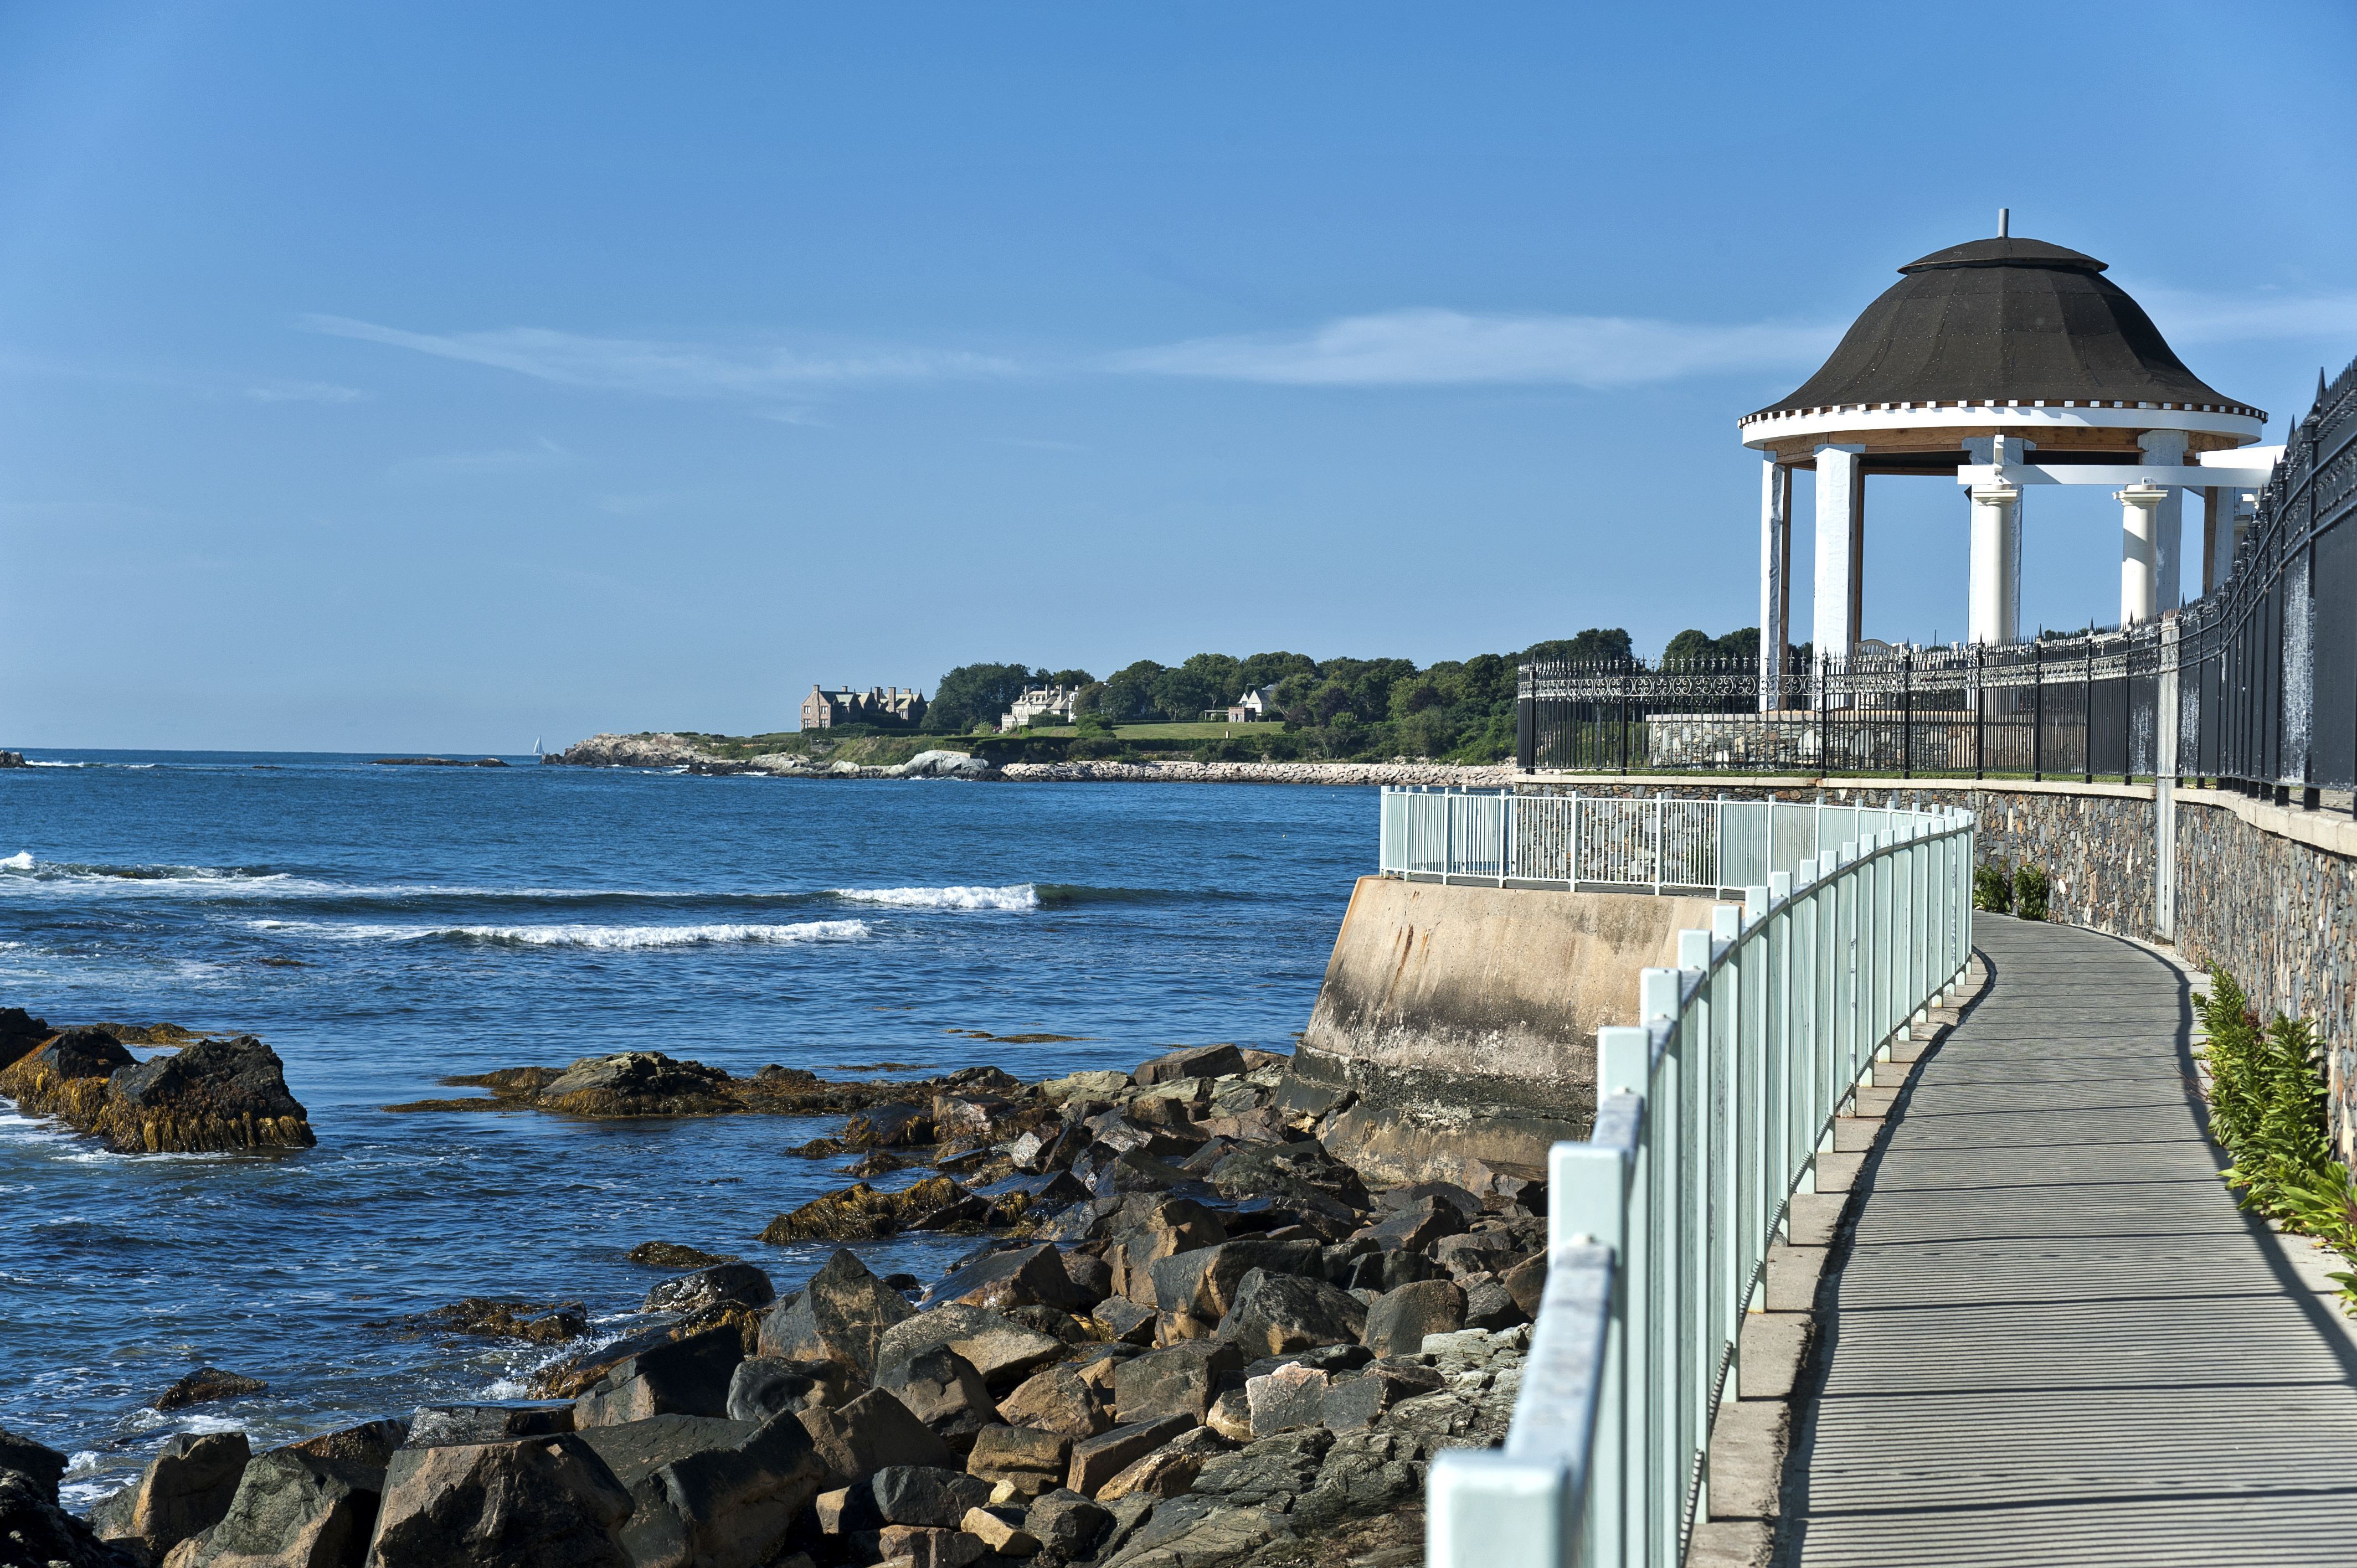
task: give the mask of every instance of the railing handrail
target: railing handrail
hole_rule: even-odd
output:
[[[1807,1189],[1842,1109],[1890,1043],[1962,977],[1970,951],[1970,882],[1976,822],[1966,811],[1921,811],[1747,889],[1743,908],[1721,907],[1710,929],[1680,932],[1677,967],[1641,973],[1639,1026],[1598,1031],[1598,1116],[1587,1141],[1555,1144],[1550,1157],[1549,1273],[1510,1434],[1502,1451],[1452,1450],[1435,1457],[1430,1477],[1427,1561],[1436,1568],[1559,1568],[1574,1563],[1666,1568],[1681,1560],[1691,1521],[1707,1503],[1707,1435],[1728,1375],[1739,1375],[1740,1325],[1764,1288],[1766,1257],[1796,1192]]]

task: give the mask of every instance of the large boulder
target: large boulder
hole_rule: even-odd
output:
[[[1114,1374],[1117,1418],[1125,1423],[1183,1414],[1190,1424],[1201,1424],[1220,1394],[1240,1378],[1245,1362],[1234,1345],[1216,1340],[1189,1340],[1122,1361]]]
[[[487,1444],[404,1448],[393,1456],[368,1560],[369,1568],[632,1568],[617,1533],[634,1510],[632,1498],[594,1450],[578,1435],[556,1435]]]
[[[1092,1384],[1070,1364],[1049,1366],[1022,1383],[997,1405],[998,1419],[1013,1426],[1036,1428],[1073,1437],[1086,1437],[1103,1431],[1113,1424],[1112,1415]]]
[[[936,1347],[945,1346],[972,1363],[994,1394],[1011,1391],[1036,1369],[1066,1356],[1064,1341],[992,1311],[953,1303],[928,1309],[894,1325],[877,1343],[874,1364],[881,1369]]]
[[[1124,1424],[1072,1445],[1065,1484],[1071,1491],[1091,1498],[1102,1487],[1138,1459],[1195,1428],[1200,1423],[1185,1415],[1169,1415]]]
[[[1219,1337],[1232,1341],[1251,1356],[1278,1356],[1318,1346],[1359,1343],[1368,1311],[1357,1299],[1322,1281],[1254,1268],[1244,1276],[1219,1328]]]
[[[1315,1240],[1272,1240],[1262,1238],[1246,1238],[1157,1260],[1151,1267],[1157,1305],[1162,1312],[1189,1315],[1212,1325],[1225,1317],[1245,1276],[1254,1271],[1318,1277],[1323,1273],[1322,1249]]]
[[[417,1406],[409,1421],[404,1445],[414,1447],[470,1445],[569,1433],[574,1429],[575,1408],[568,1403],[533,1406],[497,1404],[451,1404]]]
[[[380,1508],[385,1468],[281,1449],[258,1456],[245,1466],[225,1513],[171,1568],[358,1568],[365,1556]]]
[[[96,1527],[103,1538],[133,1541],[157,1561],[181,1541],[211,1528],[226,1515],[252,1455],[243,1433],[181,1434],[169,1440],[133,1486],[104,1507]]]
[[[780,1557],[796,1525],[828,1477],[827,1468],[799,1418],[784,1413],[727,1444],[705,1447],[669,1460],[630,1484],[634,1510],[620,1537],[636,1568],[758,1568]]]
[[[808,1434],[829,1477],[827,1488],[852,1484],[887,1467],[909,1465],[956,1468],[959,1458],[942,1439],[928,1428],[888,1390],[874,1389],[837,1409],[805,1410],[794,1415]]]
[[[767,1308],[776,1301],[776,1293],[770,1276],[759,1267],[742,1262],[723,1262],[659,1283],[651,1289],[643,1305],[647,1311],[694,1315],[730,1302],[756,1308]]]
[[[867,1529],[896,1525],[937,1529],[958,1529],[967,1510],[986,1504],[993,1487],[991,1482],[958,1471],[924,1466],[899,1466],[883,1468],[866,1480],[853,1486],[845,1503],[845,1522],[849,1529]]]
[[[86,1523],[64,1512],[35,1477],[12,1469],[0,1469],[0,1563],[10,1568],[129,1568],[130,1560],[99,1539]]]
[[[1025,1530],[1070,1563],[1082,1561],[1090,1555],[1114,1522],[1109,1511],[1070,1488],[1046,1493],[1032,1503],[1025,1517]]]
[[[266,1391],[267,1382],[212,1367],[202,1367],[182,1377],[157,1397],[151,1407],[159,1412],[167,1412]]]
[[[1429,1197],[1401,1208],[1372,1228],[1368,1236],[1384,1251],[1425,1252],[1444,1240],[1464,1234],[1469,1225],[1462,1209],[1442,1197]]]
[[[996,1312],[1024,1305],[1045,1305],[1069,1311],[1084,1311],[1097,1300],[1072,1283],[1057,1246],[1046,1244],[996,1251],[959,1270],[936,1284],[925,1298],[929,1304],[957,1302]]]
[[[1278,1144],[1246,1145],[1227,1155],[1211,1172],[1211,1183],[1222,1191],[1234,1197],[1269,1196],[1313,1207],[1336,1205],[1363,1214],[1372,1205],[1362,1178],[1352,1166],[1336,1158],[1314,1139]]]
[[[1378,1359],[1420,1354],[1426,1334],[1452,1333],[1465,1327],[1466,1294],[1453,1281],[1429,1280],[1405,1284],[1382,1295],[1368,1308],[1363,1332],[1363,1343]]]
[[[878,1348],[888,1331],[918,1314],[902,1294],[876,1277],[849,1249],[838,1250],[797,1297],[775,1309],[760,1325],[759,1349],[762,1357],[780,1359],[835,1361],[866,1375],[877,1365]]]
[[[107,1098],[109,1080],[114,1072],[135,1065],[135,1059],[111,1035],[93,1026],[69,1028],[0,1072],[0,1095],[13,1100],[23,1115],[56,1115],[81,1131],[93,1127]]]
[[[1246,1069],[1240,1050],[1232,1044],[1220,1044],[1178,1049],[1155,1058],[1140,1065],[1131,1076],[1139,1086],[1149,1086],[1188,1078],[1210,1079],[1243,1073]]]
[[[550,1111],[597,1118],[716,1114],[741,1110],[743,1104],[726,1092],[731,1080],[727,1072],[698,1062],[675,1060],[660,1052],[626,1052],[604,1057],[582,1058],[540,1090],[536,1103]]]
[[[974,1434],[997,1421],[996,1411],[982,1377],[971,1363],[944,1345],[877,1370],[875,1386],[890,1391],[912,1414],[956,1448],[971,1442]]]
[[[31,1016],[21,1007],[0,1008],[0,1071],[37,1050],[54,1034],[44,1020]]]
[[[274,1050],[253,1036],[240,1036],[227,1040],[204,1039],[113,1073],[108,1095],[92,1129],[118,1152],[230,1152],[269,1147],[310,1147],[317,1142],[305,1110],[286,1088],[283,1064]]]
[[[796,1361],[751,1356],[738,1364],[732,1374],[727,1398],[727,1415],[731,1420],[759,1423],[779,1414],[837,1406],[850,1398],[856,1374],[837,1362]]]
[[[69,1463],[64,1454],[0,1428],[0,1471],[15,1471],[31,1479],[39,1494],[50,1504],[58,1500],[58,1485]]]
[[[734,1328],[719,1328],[666,1343],[630,1357],[615,1366],[575,1402],[574,1424],[576,1430],[640,1421],[662,1415],[723,1417],[726,1413],[733,1372],[744,1358],[741,1338]]]
[[[979,1220],[988,1212],[989,1201],[974,1196],[948,1177],[936,1175],[895,1192],[879,1191],[864,1182],[824,1195],[771,1220],[758,1239],[772,1246],[808,1240],[854,1240],[880,1239],[911,1230],[940,1230]]]

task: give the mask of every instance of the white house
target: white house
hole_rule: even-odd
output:
[[[1232,723],[1260,722],[1277,716],[1275,700],[1275,685],[1272,684],[1249,690],[1227,710],[1227,721]]]
[[[1041,722],[1071,723],[1072,704],[1079,688],[1034,688],[1024,691],[1012,703],[1011,710],[1002,715],[999,725],[1002,732],[1011,731]]]

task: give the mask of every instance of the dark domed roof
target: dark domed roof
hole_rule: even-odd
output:
[[[2202,383],[2176,356],[2140,306],[2102,274],[2106,263],[2075,251],[2025,238],[1977,240],[1930,254],[1900,269],[1902,278],[1865,309],[1824,366],[1800,388],[1759,414],[1854,404],[1947,402],[2160,403],[2256,414]]]

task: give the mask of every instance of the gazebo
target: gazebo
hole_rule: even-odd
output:
[[[2231,565],[2239,499],[2265,483],[2275,452],[2244,451],[2261,438],[2265,412],[2219,394],[2184,366],[2141,306],[2103,274],[2107,263],[2064,247],[2011,235],[2002,211],[1998,235],[1942,250],[1900,268],[1900,280],[1867,307],[1821,369],[1792,394],[1738,421],[1742,443],[1762,454],[1760,708],[1777,707],[1789,636],[1792,472],[1815,472],[1814,652],[1842,661],[1860,640],[1864,545],[1864,479],[1869,475],[1951,475],[1969,490],[1971,531],[1968,639],[1990,645],[2019,641],[2020,497],[2029,485],[2095,484],[2115,487],[2123,509],[2121,623],[2147,620],[2179,607],[2183,492],[2205,497],[2202,592],[2222,580]]]

